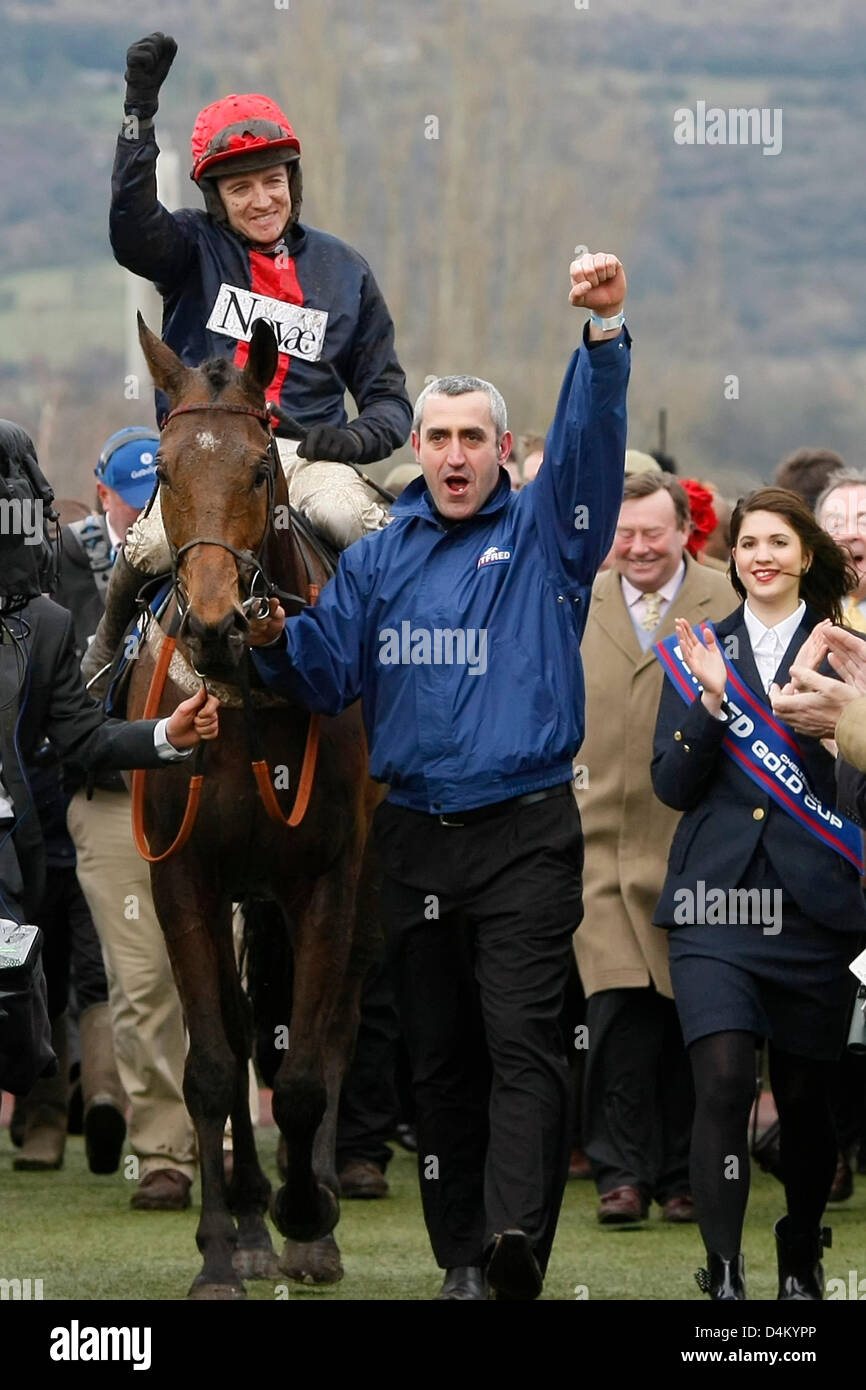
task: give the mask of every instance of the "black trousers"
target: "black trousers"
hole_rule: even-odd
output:
[[[439,1267],[479,1264],[491,1236],[506,1229],[520,1228],[529,1236],[542,1269],[546,1268],[565,1185],[571,1129],[571,1081],[566,1051],[575,1041],[562,1036],[563,999],[572,959],[572,937],[582,915],[581,882],[583,847],[579,815],[569,787],[564,795],[509,810],[496,818],[463,826],[442,826],[437,818],[383,803],[376,815],[376,833],[385,869],[383,913],[396,973],[399,1009],[413,1073],[422,1210]]]
[[[648,1200],[654,1198],[661,1202],[689,1192],[689,1148],[694,1109],[693,1081],[674,1002],[650,987],[603,990],[591,996],[587,1004],[588,1044],[583,1100],[583,1140],[600,1194],[626,1184],[638,1188]]]
[[[400,1029],[390,960],[384,960],[370,970],[363,984],[359,1029],[354,1056],[342,1086],[339,1106],[336,1143],[336,1159],[338,1173],[350,1162],[370,1162],[385,1171],[393,1154],[388,1142],[393,1136],[397,1120],[396,1061]]]

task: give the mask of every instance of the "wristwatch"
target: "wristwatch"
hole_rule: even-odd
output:
[[[603,331],[608,331],[616,329],[621,329],[625,320],[624,310],[612,317],[604,318],[599,316],[594,311],[590,310],[590,320],[595,326]]]

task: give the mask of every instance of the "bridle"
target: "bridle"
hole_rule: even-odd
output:
[[[307,575],[307,599],[281,589],[266,573],[263,556],[274,512],[274,502],[280,461],[268,410],[220,402],[196,402],[174,408],[163,421],[163,428],[173,417],[192,412],[215,411],[252,416],[261,422],[268,435],[268,487],[267,520],[257,553],[243,551],[216,537],[197,537],[176,549],[169,541],[172,557],[172,590],[176,603],[171,629],[164,637],[146,699],[142,718],[156,717],[173,653],[190,611],[178,575],[182,557],[199,545],[215,545],[231,553],[238,565],[252,570],[248,596],[241,604],[247,617],[264,618],[269,614],[269,597],[277,596],[283,604],[297,604],[301,609],[316,602],[319,591],[305,547],[297,544]],[[261,799],[270,818],[286,828],[296,828],[305,816],[314,784],[319,742],[320,721],[317,713],[310,716],[301,773],[293,809],[287,817],[279,805],[262,752],[260,728],[253,711],[250,692],[249,652],[242,659],[239,671],[243,713],[252,768]],[[160,854],[151,853],[144,830],[144,805],[145,771],[139,768],[132,773],[132,830],[138,853],[149,863],[161,863],[183,848],[192,833],[202,792],[204,744],[201,740],[196,747],[186,806],[180,829],[172,844]],[[261,580],[261,592],[256,593],[257,582]]]
[[[291,603],[303,608],[311,600],[283,590],[269,578],[264,566],[263,553],[269,531],[266,524],[256,555],[248,550],[242,551],[219,538],[198,536],[177,549],[169,542],[172,558],[172,587],[181,615],[179,635],[183,632],[189,609],[179,576],[179,565],[183,557],[194,548],[203,545],[219,546],[235,558],[241,574],[241,566],[252,571],[247,598],[242,601],[241,607],[247,617],[264,618],[269,613],[269,598],[276,595],[283,604]],[[275,436],[270,427],[270,412],[255,407],[218,402],[196,402],[174,408],[164,419],[162,429],[176,416],[193,412],[215,411],[252,416],[261,422],[268,436],[267,452],[268,466],[267,477],[268,495],[266,516],[272,518],[278,469],[280,465]],[[307,574],[308,591],[314,584],[313,574],[305,549],[299,546]],[[260,580],[261,592],[255,592]]]

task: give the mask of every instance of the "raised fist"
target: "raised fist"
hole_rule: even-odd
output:
[[[177,51],[177,44],[173,38],[160,32],[154,32],[131,45],[127,52],[127,66],[125,76],[127,85],[125,107],[127,114],[136,114],[145,119],[153,117],[158,108],[158,96],[160,88],[169,71]]]
[[[626,295],[626,279],[624,270],[617,256],[607,253],[585,253],[573,262],[570,267],[572,286],[569,297],[571,304],[593,310],[603,317],[613,317],[622,310]]]

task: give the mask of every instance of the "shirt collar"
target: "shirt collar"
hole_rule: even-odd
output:
[[[805,602],[801,601],[796,611],[770,629],[752,611],[747,599],[744,606],[744,620],[753,650],[757,650],[767,639],[770,633],[781,646],[782,653],[786,650],[801,622],[806,610]]]
[[[657,591],[665,602],[670,601],[674,598],[680,587],[685,573],[685,560],[683,559],[672,577]],[[624,599],[627,607],[631,608],[641,599],[646,597],[645,592],[638,589],[621,575],[621,582]]]
[[[107,512],[103,514],[106,526],[107,533],[112,546],[116,551],[124,542],[124,536],[119,535],[112,525]]]

